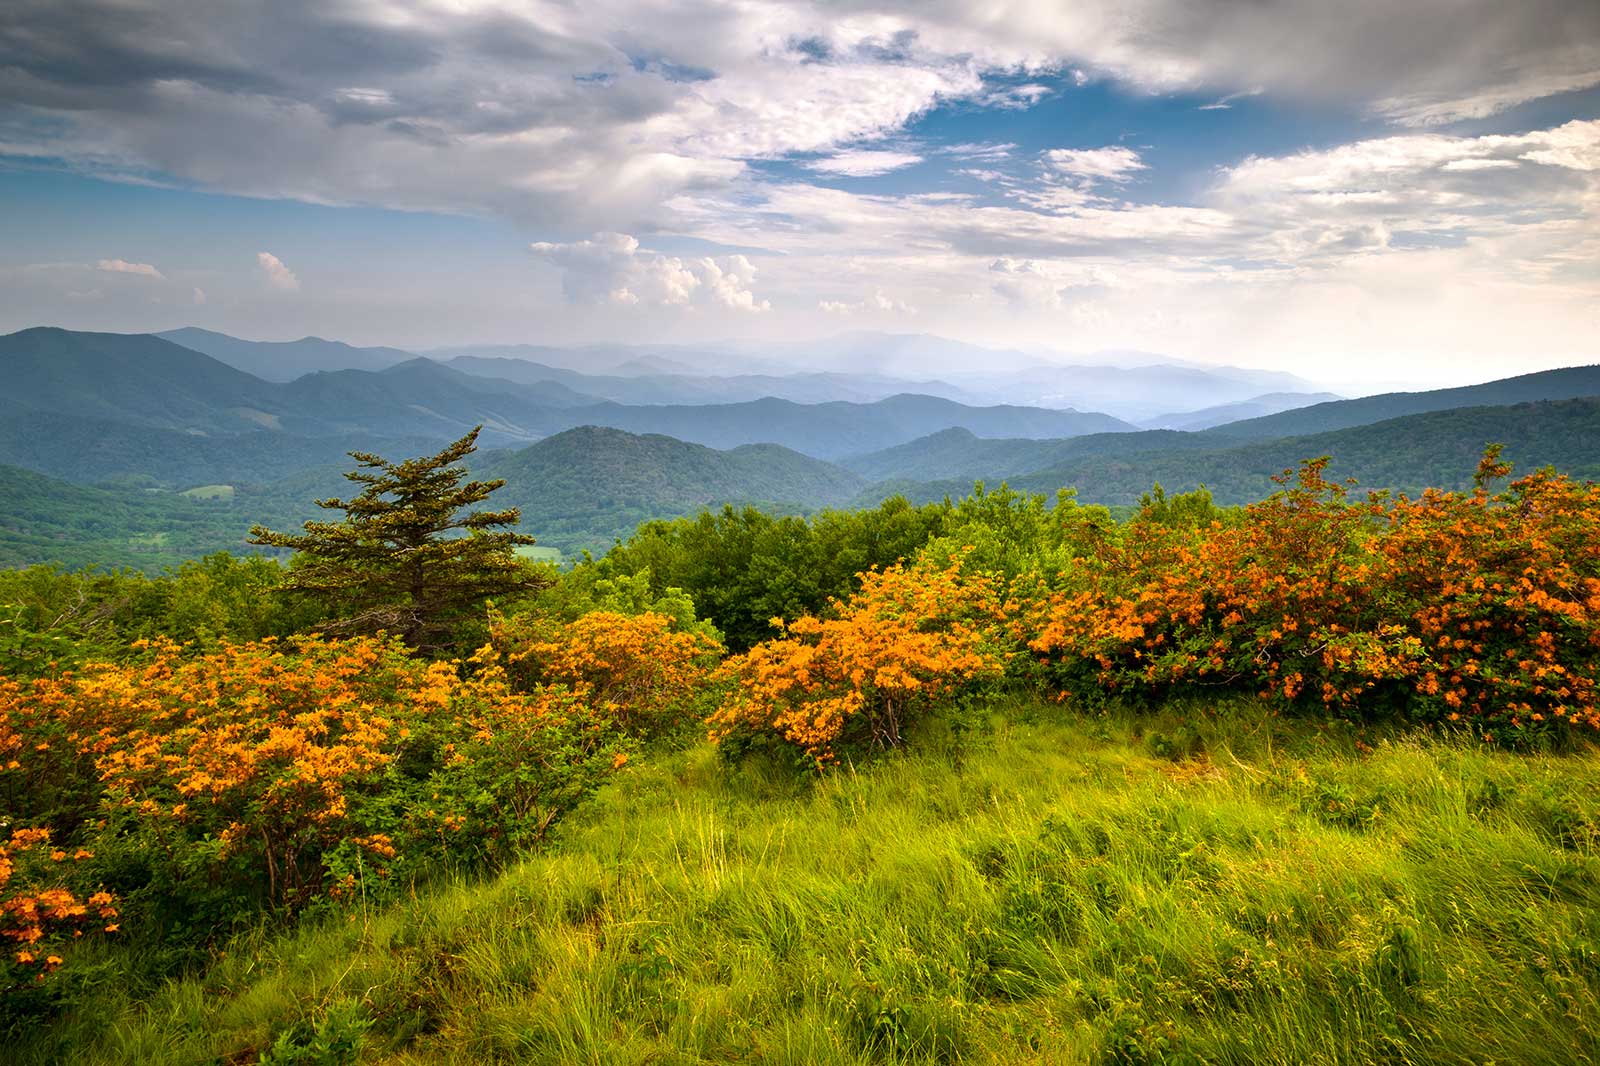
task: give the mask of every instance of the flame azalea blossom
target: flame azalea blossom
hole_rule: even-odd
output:
[[[1053,592],[1024,610],[1016,623],[1018,635],[1069,684],[1160,693],[1195,686],[1232,686],[1287,705],[1310,700],[1340,711],[1394,710],[1413,718],[1472,722],[1484,733],[1503,724],[1513,731],[1600,726],[1600,487],[1544,472],[1521,478],[1496,495],[1486,486],[1511,471],[1492,448],[1480,467],[1473,493],[1429,491],[1418,497],[1348,499],[1347,487],[1324,480],[1326,458],[1309,463],[1272,498],[1246,508],[1238,520],[1188,528],[1134,520],[1122,541],[1094,558],[1077,559]]]
[[[992,581],[963,575],[956,561],[942,569],[895,567],[862,575],[862,589],[847,602],[836,602],[832,618],[805,616],[781,626],[782,635],[727,661],[721,675],[733,685],[728,696],[710,717],[711,737],[722,743],[735,736],[770,734],[802,750],[821,767],[837,760],[840,746],[853,743],[882,748],[899,747],[920,711],[975,678],[998,676],[1003,660],[992,644],[998,606]]]
[[[78,780],[95,819],[73,830],[89,844],[101,841],[148,855],[167,892],[230,893],[244,906],[293,911],[321,897],[377,893],[415,871],[465,858],[497,860],[536,840],[607,775],[624,765],[630,741],[622,720],[662,690],[617,667],[609,685],[600,665],[580,679],[574,666],[535,683],[515,684],[492,646],[465,662],[420,662],[393,640],[304,637],[195,650],[160,640],[142,643],[128,662],[91,662],[74,671],[25,681],[0,677],[0,753],[17,756],[0,767],[0,784],[12,795],[51,795],[64,779]],[[0,938],[12,945],[12,980],[35,979],[69,959],[69,943],[138,923],[113,894],[94,882],[96,848],[57,844],[50,826],[22,826],[0,841]],[[616,631],[602,618],[549,636],[574,648],[592,640],[601,656],[621,653],[595,635]],[[641,653],[657,667],[672,660],[647,641]],[[679,687],[697,681],[692,675],[667,678]]]

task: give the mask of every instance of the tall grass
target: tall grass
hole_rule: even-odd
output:
[[[146,993],[107,982],[84,1008],[15,1053],[21,1062],[349,1062],[348,1046],[365,1062],[682,1063],[1584,1063],[1600,1056],[1600,769],[1596,754],[1509,755],[1462,740],[1364,736],[1281,721],[1248,704],[1214,712],[1190,706],[1140,718],[1073,719],[1051,709],[1016,706],[968,741],[810,780],[755,765],[732,771],[701,747],[631,767],[546,851],[487,881],[435,886],[388,910],[357,909],[281,935],[259,934],[236,943],[205,972]]]

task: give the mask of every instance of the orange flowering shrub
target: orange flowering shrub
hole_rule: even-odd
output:
[[[1492,496],[1486,484],[1510,471],[1490,450],[1473,493],[1429,492],[1417,499],[1347,501],[1345,487],[1323,480],[1324,459],[1306,465],[1293,486],[1246,510],[1242,521],[1188,529],[1135,521],[1122,539],[1093,558],[1076,560],[1061,589],[1018,620],[1017,632],[1056,668],[1060,680],[1123,691],[1156,693],[1191,684],[1253,688],[1280,702],[1312,701],[1346,711],[1392,710],[1423,719],[1474,720],[1483,730],[1540,728],[1553,723],[1600,727],[1595,701],[1600,680],[1600,488],[1546,473],[1533,474]]]
[[[404,839],[419,849],[430,843],[437,854],[455,863],[476,853],[491,859],[503,858],[514,848],[541,840],[552,825],[608,775],[625,764],[634,744],[605,711],[580,691],[557,685],[539,686],[525,692],[516,692],[497,652],[488,645],[469,660],[470,672],[458,675],[453,664],[434,664],[429,671],[436,676],[449,672],[452,690],[447,712],[414,721],[418,728],[407,740],[378,800],[382,806],[401,809],[391,821]]]
[[[48,825],[37,839],[19,834],[0,863],[6,877],[46,839],[72,840],[64,849],[93,860],[92,874],[122,894],[130,926],[162,940],[206,937],[262,907],[289,910],[360,889],[370,896],[431,865],[494,858],[537,838],[626,758],[627,737],[580,692],[554,685],[517,693],[491,649],[468,663],[418,661],[392,641],[307,638],[233,645],[190,655],[171,643],[149,644],[135,663],[94,663],[59,677],[0,684],[0,793],[18,799],[13,811]],[[2,911],[20,935],[110,906],[91,897],[77,913],[77,895],[38,896],[35,880]],[[28,810],[30,790],[43,786],[48,795]]]
[[[835,601],[833,617],[805,616],[783,625],[781,637],[765,641],[725,663],[723,676],[733,683],[727,696],[710,717],[711,735],[718,742],[770,737],[797,748],[821,766],[834,761],[843,747],[899,748],[911,723],[936,699],[977,678],[998,676],[1003,658],[993,649],[991,629],[997,610],[992,582],[980,575],[964,576],[956,562],[943,569],[894,567],[861,575],[861,590],[847,601]]]
[[[702,632],[683,630],[672,617],[651,611],[631,615],[595,609],[569,622],[530,616],[494,619],[490,640],[522,689],[559,683],[587,696],[596,708],[632,735],[652,735],[689,721],[710,674],[721,658],[722,645]]]
[[[119,930],[118,913],[113,896],[103,890],[87,893],[77,884],[84,880],[81,867],[94,855],[85,849],[66,850],[52,846],[50,830],[40,828],[13,829],[8,840],[0,842],[0,948],[6,955],[0,962],[0,995],[8,999],[26,994],[30,984],[37,984],[61,965],[69,943],[87,934],[114,934]]]

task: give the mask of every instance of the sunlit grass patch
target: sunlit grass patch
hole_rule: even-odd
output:
[[[106,985],[93,1003],[29,1050],[34,1062],[71,1049],[72,1062],[244,1061],[286,1039],[360,1025],[360,1062],[699,1063],[1587,1062],[1596,1054],[1600,1019],[1600,874],[1590,830],[1600,812],[1600,764],[1592,754],[1508,754],[1471,743],[1287,723],[1248,703],[1204,717],[1185,707],[1154,716],[1081,718],[1052,707],[1016,706],[963,745],[806,778],[755,762],[733,770],[705,746],[631,765],[564,829],[553,846],[493,879],[440,885],[384,910],[357,909],[288,934],[246,937],[206,972],[147,992]]]

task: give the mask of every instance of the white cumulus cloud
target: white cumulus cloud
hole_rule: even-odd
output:
[[[833,300],[823,300],[818,302],[818,308],[828,314],[845,316],[863,314],[892,314],[907,315],[916,313],[916,308],[906,302],[889,297],[880,289],[876,289],[862,300],[853,302]]]
[[[1136,151],[1120,146],[1109,146],[1092,149],[1055,149],[1044,152],[1043,159],[1050,169],[1062,175],[1093,180],[1127,181],[1134,172],[1145,169],[1145,165]]]
[[[712,305],[735,311],[758,312],[770,309],[769,301],[758,299],[751,289],[757,270],[743,254],[720,257],[680,257],[644,250],[632,235],[611,232],[573,243],[539,242],[530,245],[531,253],[561,270],[563,292],[574,303],[682,307]]]
[[[137,275],[160,280],[164,280],[164,276],[160,270],[152,264],[131,262],[120,259],[101,259],[97,265],[98,270],[105,272]]]
[[[274,254],[263,251],[257,253],[257,262],[271,287],[285,291],[297,291],[300,287],[300,281],[294,272],[289,268]]]
[[[877,176],[918,164],[923,161],[923,157],[913,153],[885,150],[852,149],[804,164],[809,169],[824,173],[854,177]]]

